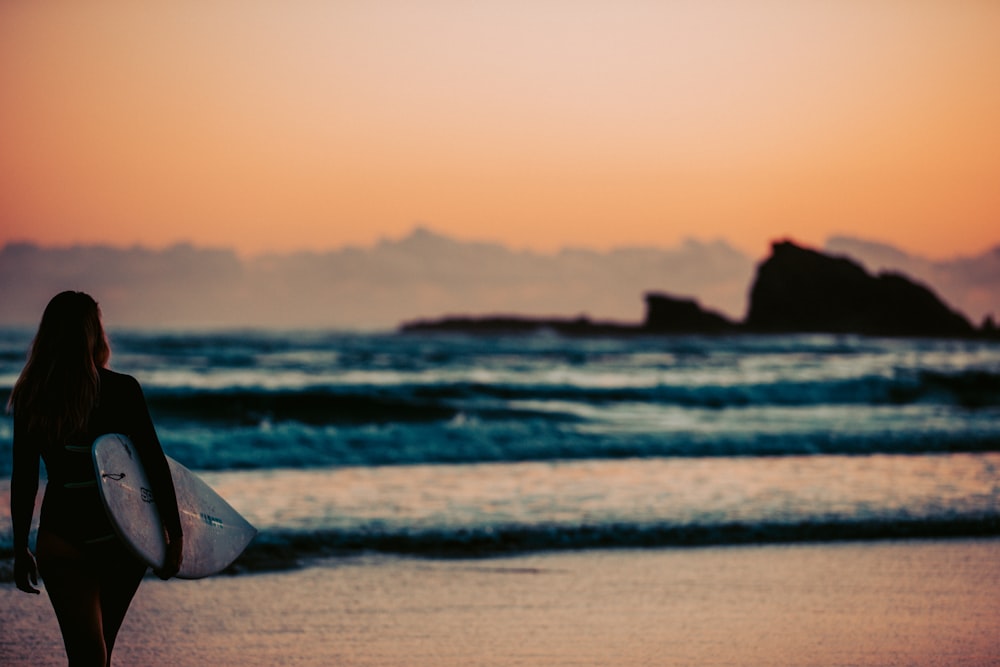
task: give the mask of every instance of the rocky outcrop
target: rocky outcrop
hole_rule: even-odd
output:
[[[400,332],[407,333],[436,332],[470,334],[534,334],[548,332],[566,336],[611,335],[625,335],[637,333],[639,329],[636,325],[611,322],[595,322],[584,316],[573,318],[538,318],[510,315],[489,315],[480,317],[468,316],[454,316],[431,320],[419,320],[403,323],[400,327]]]
[[[568,336],[617,336],[651,334],[705,334],[737,331],[740,325],[715,312],[704,310],[694,299],[680,298],[656,292],[645,295],[647,307],[646,318],[641,324],[604,321],[593,321],[584,315],[574,318],[536,318],[512,315],[454,316],[433,320],[419,320],[403,323],[399,329],[405,333],[434,332],[473,334],[530,334],[547,332]]]
[[[738,324],[713,311],[705,310],[694,299],[680,298],[661,293],[646,293],[646,316],[643,327],[646,332],[655,333],[722,333],[734,331],[739,328]]]
[[[748,331],[769,333],[802,332],[846,333],[885,336],[967,337],[976,331],[966,318],[948,307],[929,289],[895,273],[869,274],[862,266],[847,258],[827,255],[798,246],[788,241],[773,243],[771,256],[759,266],[750,296],[750,306],[744,326]]]
[[[930,289],[898,273],[888,272],[872,275],[852,259],[825,254],[784,241],[773,243],[771,256],[759,265],[751,291],[748,314],[744,322],[735,322],[715,312],[702,308],[695,300],[656,292],[646,293],[646,319],[640,324],[593,322],[584,317],[574,319],[528,318],[515,316],[455,317],[403,324],[402,331],[445,331],[471,333],[529,333],[544,330],[565,335],[705,334],[752,333],[823,333],[902,337],[997,338],[997,329],[991,318],[978,331],[965,317],[948,306]]]

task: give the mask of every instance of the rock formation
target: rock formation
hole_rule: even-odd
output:
[[[734,322],[717,313],[703,308],[694,300],[656,292],[646,293],[647,315],[642,323],[591,322],[586,316],[575,319],[537,319],[513,316],[455,317],[403,324],[402,331],[459,331],[467,333],[512,333],[544,330],[573,335],[781,333],[822,333],[901,337],[997,338],[997,329],[990,318],[979,331],[961,314],[950,308],[934,292],[898,273],[886,272],[873,275],[851,259],[829,255],[798,246],[788,240],[773,243],[771,256],[759,265],[750,295],[750,304],[745,322]]]
[[[973,334],[974,328],[965,317],[949,308],[929,289],[895,273],[870,274],[849,258],[830,256],[798,246],[788,241],[773,243],[771,256],[759,266],[751,292],[749,310],[744,326],[749,332],[799,332],[850,333],[883,336],[965,337]]]
[[[717,313],[703,309],[695,300],[675,297],[661,293],[647,293],[645,297],[646,303],[646,316],[643,327],[645,331],[652,333],[721,333],[735,331],[740,325]]]

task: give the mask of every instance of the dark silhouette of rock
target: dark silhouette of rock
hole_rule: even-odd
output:
[[[852,259],[824,254],[786,241],[773,243],[771,256],[759,265],[751,291],[749,310],[745,322],[734,322],[715,312],[702,308],[695,300],[656,292],[646,293],[647,314],[643,323],[592,322],[585,317],[570,319],[511,316],[451,317],[438,320],[422,320],[401,325],[404,332],[437,331],[472,333],[535,333],[543,330],[565,335],[708,334],[745,333],[821,333],[903,337],[998,338],[998,332],[992,318],[987,317],[979,331],[961,314],[950,308],[930,289],[898,273],[888,272],[872,275]]]
[[[1000,313],[1000,245],[977,254],[937,260],[910,254],[886,244],[842,236],[834,236],[829,239],[821,250],[826,254],[846,256],[863,265],[869,272],[888,271],[902,273],[915,282],[933,286],[934,292],[953,308],[966,315],[972,322],[981,321],[988,315]]]
[[[661,293],[648,293],[646,297],[647,311],[645,321],[640,324],[605,321],[593,321],[582,315],[576,318],[539,318],[506,315],[470,316],[454,316],[433,320],[418,320],[404,323],[399,327],[403,333],[440,332],[475,334],[528,334],[548,332],[569,336],[616,336],[650,334],[712,334],[738,331],[740,325],[714,312],[705,310],[693,299],[675,297]]]
[[[574,318],[538,318],[519,316],[491,315],[482,317],[462,316],[447,317],[435,320],[418,320],[402,324],[399,329],[405,333],[434,332],[477,334],[531,334],[548,332],[569,336],[592,335],[626,335],[640,332],[640,326],[611,322],[594,322],[585,316]]]
[[[873,276],[857,263],[847,258],[831,256],[800,247],[788,241],[773,243],[771,256],[759,266],[750,296],[750,308],[744,325],[749,331],[770,333],[801,332],[847,333],[886,336],[969,337],[975,330],[965,317],[949,308],[929,289],[895,273],[883,273]]]
[[[680,298],[665,294],[652,292],[645,295],[647,309],[643,327],[646,332],[655,333],[722,333],[735,331],[740,325],[715,312],[703,309],[694,299]]]

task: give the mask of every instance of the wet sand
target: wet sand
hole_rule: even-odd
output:
[[[482,560],[423,560],[376,556],[326,561],[292,572],[165,582],[149,578],[141,588],[120,637],[114,665],[239,665],[244,667],[282,665],[449,666],[818,665],[1000,665],[1000,539],[643,550],[587,551]],[[46,598],[23,595],[6,583],[0,589],[0,665],[65,665],[58,629]]]

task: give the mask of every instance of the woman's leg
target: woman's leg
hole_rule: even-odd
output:
[[[70,667],[106,667],[107,659],[100,604],[100,587],[98,579],[88,565],[84,554],[70,543],[46,531],[39,531],[37,543],[37,560],[41,576],[61,630]]]
[[[104,642],[109,666],[115,641],[131,602],[147,570],[147,566],[129,553],[116,541],[110,549],[102,551],[99,562],[100,604]]]

